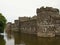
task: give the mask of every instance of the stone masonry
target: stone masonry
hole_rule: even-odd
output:
[[[8,25],[8,27],[6,27],[7,30],[8,28],[9,27],[10,30],[17,32],[17,31],[21,33],[34,34],[38,35],[36,36],[45,37],[54,37],[56,35],[60,35],[60,17],[59,10],[55,8],[49,7],[44,7],[46,8],[42,7],[41,8],[37,8],[36,13],[38,15],[31,17],[19,17],[19,19],[14,21],[14,23],[10,23],[10,28]],[[7,25],[9,24],[8,22]]]

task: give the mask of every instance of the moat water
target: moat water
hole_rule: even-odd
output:
[[[0,36],[0,45],[60,45],[60,37],[58,36],[59,37],[47,38],[38,37],[35,35],[30,35],[26,34],[14,33],[15,34],[7,33],[9,34],[5,33],[1,35]]]

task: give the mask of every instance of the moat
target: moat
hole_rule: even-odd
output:
[[[0,45],[60,45],[60,37],[59,36],[55,37],[49,37],[47,38],[48,37],[43,38],[45,37],[41,38],[43,37],[39,37],[35,35],[24,34],[16,33],[18,32],[11,34],[11,31],[10,33],[6,34],[8,33],[4,33],[4,37],[3,35],[0,35]]]

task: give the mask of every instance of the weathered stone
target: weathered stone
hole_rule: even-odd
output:
[[[5,31],[9,33],[10,31],[11,33],[12,26],[11,28],[12,24],[11,22],[8,22],[6,26]]]
[[[10,30],[22,32],[21,33],[27,33],[27,34],[36,34],[37,36],[40,36],[40,37],[54,37],[55,35],[59,35],[60,34],[60,14],[59,14],[59,10],[55,8],[52,8],[52,7],[46,7],[45,9],[44,7],[39,8],[36,10],[37,16],[33,16],[33,17],[19,17],[19,19],[18,20],[15,20],[15,23],[11,24],[9,23],[9,24],[7,24],[8,25],[8,27],[7,27],[8,30],[10,28]],[[11,25],[9,26],[9,25]],[[11,27],[10,27],[11,26]]]

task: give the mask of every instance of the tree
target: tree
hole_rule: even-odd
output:
[[[4,39],[4,36],[2,35],[0,35],[0,45],[5,45],[6,43]]]
[[[0,33],[3,33],[4,31],[4,30],[6,23],[6,19],[0,12]]]

